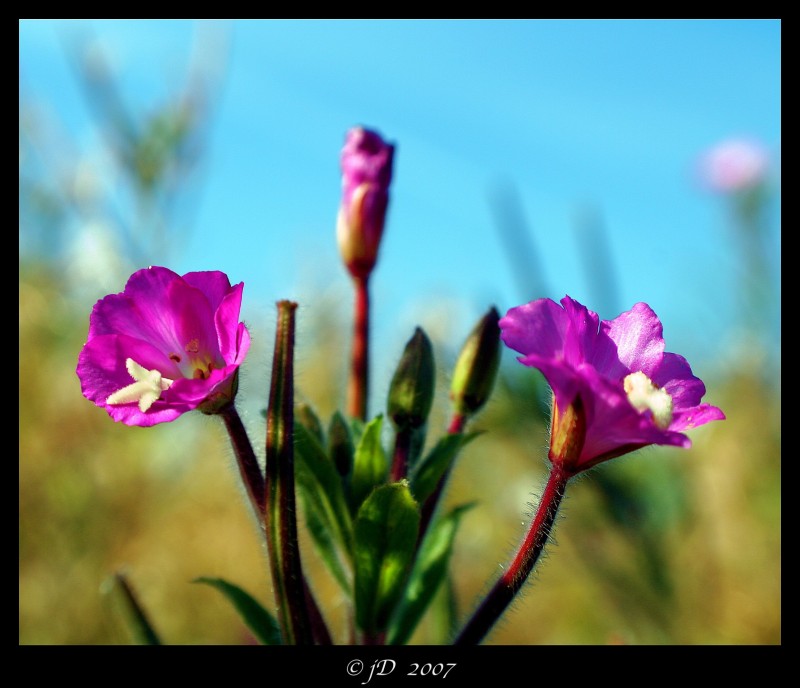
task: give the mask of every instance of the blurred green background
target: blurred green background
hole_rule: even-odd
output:
[[[191,413],[172,423],[147,429],[120,426],[82,397],[74,366],[86,336],[91,305],[106,293],[76,270],[63,251],[63,229],[77,217],[88,223],[107,220],[107,200],[82,188],[83,169],[76,168],[53,183],[40,111],[20,96],[20,233],[26,245],[19,262],[19,644],[116,644],[132,642],[117,601],[108,591],[111,574],[124,571],[165,642],[177,644],[240,644],[254,641],[219,593],[191,581],[200,576],[221,577],[240,585],[269,605],[272,600],[266,554],[242,490],[221,421]],[[779,644],[781,640],[781,417],[779,355],[761,341],[756,306],[767,288],[756,256],[764,219],[758,211],[769,189],[761,186],[730,198],[731,241],[742,242],[742,346],[706,375],[707,400],[725,410],[728,420],[691,431],[692,450],[649,448],[603,465],[570,485],[550,548],[518,600],[487,640],[487,644]],[[450,633],[440,609],[452,602],[463,619],[522,537],[527,515],[545,481],[548,390],[538,374],[505,358],[493,400],[472,426],[487,431],[466,448],[451,478],[447,504],[478,503],[463,519],[452,561],[452,590],[426,618],[413,643],[442,643]],[[165,102],[116,157],[118,182],[137,202],[119,244],[129,247],[94,271],[120,292],[133,264],[166,264],[177,248],[176,201],[194,190],[190,173],[207,132],[201,106],[178,96]],[[310,290],[300,312],[296,391],[325,421],[342,403],[349,342],[349,297]],[[266,406],[274,312],[247,321],[255,343],[242,372],[242,414],[261,457],[265,430],[259,409]],[[445,324],[429,333],[435,344],[439,384],[430,434],[435,439],[447,427],[447,379],[465,334]],[[336,639],[344,642],[347,610],[339,590],[307,545],[304,564]],[[119,125],[98,115],[100,130]],[[109,83],[91,82],[101,92]]]

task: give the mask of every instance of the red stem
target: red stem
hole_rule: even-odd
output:
[[[409,428],[404,428],[397,431],[395,439],[395,445],[390,475],[390,482],[397,482],[407,477],[409,456],[411,445],[413,430]]]
[[[238,467],[249,497],[257,516],[263,521],[265,510],[265,479],[257,460],[255,453],[240,416],[233,403],[218,412],[222,417],[230,437],[232,446],[237,459]]]
[[[369,376],[369,312],[370,308],[368,284],[369,276],[354,277],[355,292],[354,323],[350,377],[348,387],[348,409],[351,416],[363,420],[367,420],[367,403]]]
[[[421,508],[421,516],[418,543],[421,544],[440,501],[450,474],[452,466],[441,476],[434,491],[423,504]],[[459,413],[455,413],[452,418],[449,426],[447,430],[448,434],[461,434],[466,426],[467,416]]]
[[[569,476],[560,466],[553,465],[535,516],[527,533],[515,556],[510,564],[455,640],[454,645],[476,645],[483,639],[511,602],[533,569],[549,537]]]

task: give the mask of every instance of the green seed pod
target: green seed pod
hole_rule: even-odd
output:
[[[422,329],[417,327],[413,336],[408,342],[391,382],[387,405],[387,412],[397,430],[418,428],[425,424],[433,402],[435,382],[435,371],[432,347],[429,339]]]

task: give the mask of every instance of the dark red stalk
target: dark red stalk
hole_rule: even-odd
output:
[[[354,322],[350,376],[348,386],[348,411],[350,416],[363,420],[367,420],[367,410],[369,375],[369,315],[370,305],[368,284],[369,280],[369,275],[353,277],[355,289]]]
[[[455,640],[454,645],[475,645],[480,643],[509,605],[532,571],[548,540],[569,476],[560,465],[553,465],[535,516],[523,541],[511,563],[491,590]]]

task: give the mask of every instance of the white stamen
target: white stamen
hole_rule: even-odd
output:
[[[162,391],[167,390],[174,381],[163,377],[159,370],[148,370],[129,357],[126,361],[126,368],[135,382],[113,393],[107,398],[106,403],[110,405],[116,405],[137,402],[141,412],[146,412],[161,395]]]
[[[656,387],[652,382],[643,372],[639,371],[626,376],[623,383],[625,391],[631,404],[640,412],[647,410],[652,411],[654,423],[661,429],[667,429],[672,421],[673,407],[672,397],[663,389]]]

